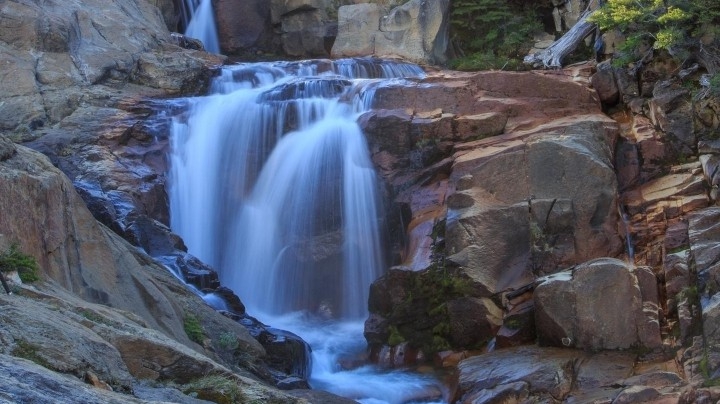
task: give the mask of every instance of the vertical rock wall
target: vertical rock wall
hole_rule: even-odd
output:
[[[445,0],[432,1],[428,0],[412,0],[387,12],[384,8],[372,3],[343,6],[339,8],[338,34],[332,49],[332,57],[374,56],[389,57],[398,57],[421,64],[442,64],[446,61],[445,53],[449,41],[448,24],[449,2]]]

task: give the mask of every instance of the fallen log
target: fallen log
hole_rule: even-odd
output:
[[[585,38],[596,30],[596,25],[586,20],[595,12],[593,11],[586,11],[572,28],[560,38],[554,42],[551,46],[540,52],[526,56],[524,59],[524,63],[528,64],[535,68],[561,68],[563,59],[574,51],[577,47]]]

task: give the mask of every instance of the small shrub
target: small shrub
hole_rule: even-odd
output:
[[[40,279],[38,273],[38,264],[34,258],[19,251],[17,245],[12,244],[9,249],[0,255],[0,271],[4,272],[17,271],[20,278],[23,283],[29,283],[37,281]]]
[[[521,328],[523,324],[522,323],[520,319],[516,317],[512,317],[514,318],[510,318],[503,322],[503,325],[507,328],[513,330],[517,330]]]
[[[696,304],[699,300],[699,294],[697,286],[689,286],[682,289],[678,294],[678,301],[683,301],[681,300],[687,299],[689,304]]]
[[[220,335],[218,343],[221,349],[228,350],[233,350],[238,348],[239,342],[237,337],[238,336],[231,332],[224,332]]]
[[[720,73],[716,73],[710,77],[708,90],[710,94],[714,97],[720,97]]]
[[[390,334],[388,338],[388,345],[393,346],[395,346],[405,342],[405,339],[400,333],[396,326],[393,325],[389,327]]]
[[[187,314],[184,320],[184,329],[189,339],[197,343],[202,344],[204,337],[204,333],[202,327],[198,318],[193,314]]]
[[[705,379],[702,384],[702,387],[715,387],[720,386],[720,378],[712,377],[712,373],[711,365],[709,357],[707,350],[705,350],[701,359],[698,364],[698,369],[703,378]]]
[[[434,335],[432,339],[432,344],[430,348],[431,353],[432,352],[439,352],[449,350],[453,349],[452,348],[449,342],[443,337],[438,335]]]
[[[191,382],[182,386],[181,390],[186,394],[193,396],[199,399],[206,400],[221,404],[230,404],[247,402],[246,398],[236,381],[228,377],[220,375],[210,375]]]
[[[86,319],[92,322],[100,324],[104,324],[108,325],[111,324],[106,318],[92,310],[88,309],[81,309],[79,312],[80,315]]]

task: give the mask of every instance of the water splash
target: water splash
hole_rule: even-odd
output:
[[[389,370],[379,371],[377,367],[368,365],[353,367],[352,363],[338,364],[337,357],[346,358],[349,362],[365,349],[364,341],[356,337],[362,334],[364,324],[360,321],[351,321],[331,322],[297,313],[287,315],[272,318],[273,324],[301,335],[313,347],[312,382],[313,388],[320,389],[345,397],[352,398],[363,404],[409,404],[413,403],[440,404],[448,402],[450,392],[430,375],[424,375],[398,370]]]

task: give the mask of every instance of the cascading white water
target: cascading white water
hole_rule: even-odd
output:
[[[213,53],[220,53],[220,49],[219,42],[213,9],[211,0],[184,0],[184,5],[181,15],[185,29],[185,35],[192,38],[199,39],[203,44],[206,51]]]
[[[353,99],[353,87],[360,85],[336,74],[337,66],[347,66],[346,60],[319,76],[316,66],[306,65],[296,72],[296,65],[253,64],[229,68],[213,87],[218,94],[193,100],[187,120],[174,125],[171,183],[171,220],[173,229],[181,235],[194,254],[218,269],[222,283],[235,289],[249,307],[275,314],[301,310],[331,310],[338,318],[360,318],[364,315],[369,285],[383,270],[379,205],[375,175],[364,138],[355,120],[364,107],[359,96],[352,102],[340,102],[342,97]],[[298,74],[316,74],[303,80],[298,79]]]
[[[418,66],[366,60],[319,61],[315,62],[245,64],[227,68],[213,84],[213,95],[189,100],[189,111],[173,124],[170,182],[171,225],[174,231],[181,235],[192,253],[217,269],[222,283],[237,292],[252,314],[265,313],[287,328],[308,339],[314,351],[313,383],[324,389],[370,402],[404,403],[414,396],[417,385],[434,387],[434,382],[413,375],[393,374],[395,378],[407,378],[409,386],[394,385],[395,396],[378,388],[390,376],[377,374],[375,387],[351,387],[346,384],[370,379],[370,369],[339,373],[336,355],[362,345],[362,320],[367,313],[367,299],[371,282],[381,275],[385,265],[381,246],[382,220],[376,175],[368,155],[366,140],[355,119],[371,103],[372,88],[379,83],[367,78],[417,76],[423,73]],[[352,337],[333,331],[342,326],[356,330]],[[300,311],[311,315],[292,315]]]

